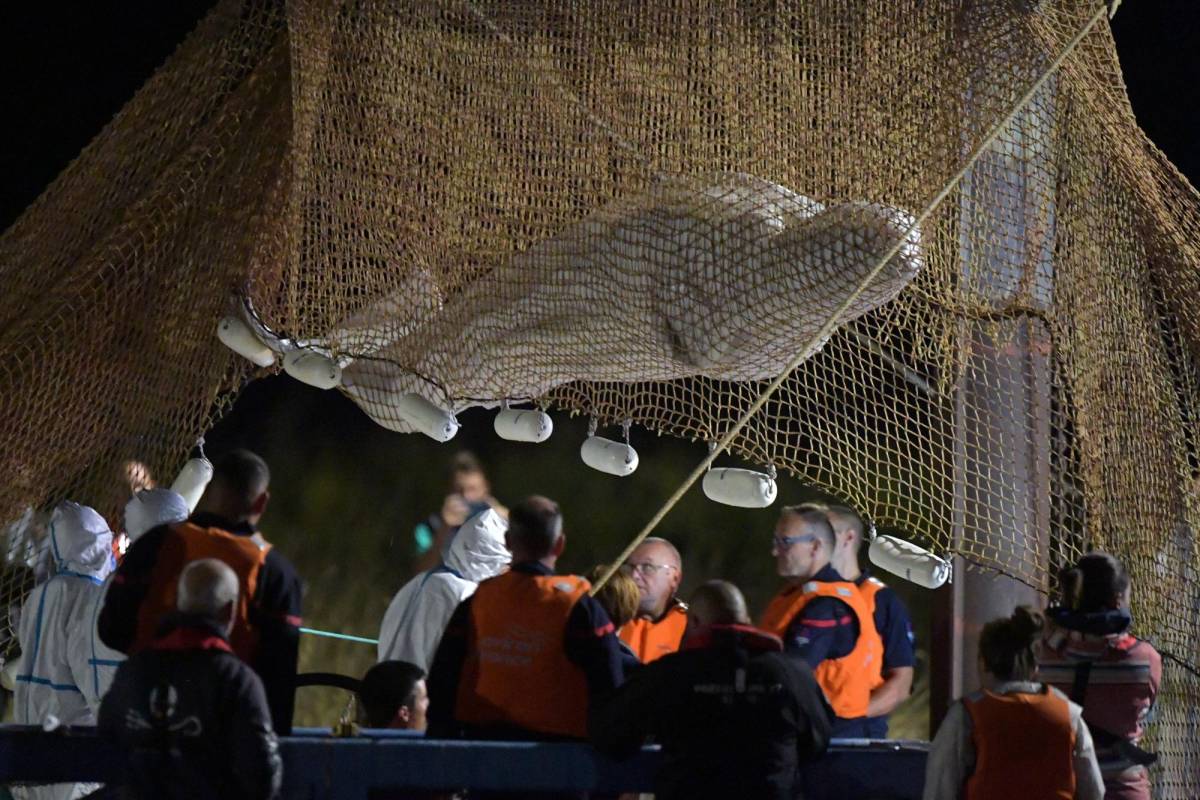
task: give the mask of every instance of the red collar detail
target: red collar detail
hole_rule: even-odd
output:
[[[202,628],[179,627],[172,630],[152,643],[149,649],[178,651],[199,649],[204,650],[219,650],[232,653],[232,649],[229,643],[222,637]]]
[[[682,644],[681,649],[686,650],[703,649],[736,642],[747,649],[768,652],[778,652],[783,650],[782,640],[774,635],[749,625],[714,625],[702,627],[687,636]]]
[[[1122,651],[1127,651],[1131,649],[1136,645],[1138,640],[1132,635],[1128,633],[1123,633],[1109,640],[1108,645],[1114,649]]]

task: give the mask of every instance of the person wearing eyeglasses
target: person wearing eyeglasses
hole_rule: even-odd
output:
[[[633,579],[639,590],[640,596],[638,611],[635,618],[620,628],[619,636],[633,651],[642,663],[648,663],[679,649],[687,628],[688,608],[676,595],[682,578],[681,558],[677,549],[665,539],[650,537],[635,549],[623,566]]]
[[[868,738],[868,710],[871,691],[881,684],[880,667],[884,649],[866,600],[855,584],[846,580],[830,565],[836,542],[832,526],[825,512],[797,505],[783,508],[773,536],[772,553],[776,557],[778,573],[787,583],[769,603],[759,627],[782,638],[785,651],[805,661],[813,671],[835,715],[833,736],[845,738]]]

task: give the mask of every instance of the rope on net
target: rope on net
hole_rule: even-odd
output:
[[[718,456],[725,451],[750,420],[770,399],[790,375],[809,355],[814,347],[831,335],[843,315],[905,245],[908,240],[932,215],[997,139],[1016,119],[1099,21],[1109,16],[1112,10],[1109,0],[1103,0],[1093,14],[1006,115],[994,125],[976,146],[959,170],[952,176],[907,229],[877,262],[856,288],[828,318],[806,347],[802,348],[771,382],[677,488],[626,547],[605,569],[599,580],[592,587],[591,594],[595,595],[620,568],[638,546],[647,538],[694,484],[701,478]]]

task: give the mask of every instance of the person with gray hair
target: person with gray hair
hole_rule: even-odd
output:
[[[278,796],[282,781],[282,764],[262,682],[253,670],[233,654],[229,639],[239,604],[239,582],[236,573],[220,559],[206,558],[186,563],[176,585],[176,610],[164,620],[151,644],[122,663],[100,708],[99,729],[123,744],[129,754],[122,796],[136,798],[236,798],[240,800],[269,800]]]
[[[705,583],[690,596],[688,632],[681,649],[640,668],[617,692],[594,707],[588,724],[591,741],[601,751],[617,757],[631,756],[650,735],[663,747],[663,764],[656,778],[655,795],[660,800],[746,797],[758,800],[791,800],[799,795],[798,766],[823,754],[830,740],[830,713],[812,672],[803,661],[786,656],[779,638],[751,626],[743,595],[734,584],[718,580]]]
[[[238,598],[238,578],[229,567],[217,559],[208,558],[190,562],[182,572],[177,586],[176,603],[177,610],[183,614],[222,621],[227,633],[232,624],[235,606]]]
[[[676,597],[683,575],[681,556],[676,547],[667,540],[657,537],[648,537],[633,551],[623,565],[638,587],[640,594],[638,613],[635,618],[620,628],[619,636],[633,651],[641,662],[647,663],[679,649],[686,630],[688,607]]]

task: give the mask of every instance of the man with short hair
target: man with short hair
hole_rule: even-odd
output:
[[[413,664],[402,661],[392,660],[380,662],[371,667],[362,679],[358,692],[361,720],[367,727],[424,731],[427,726],[427,712],[429,703],[424,670]]]
[[[421,559],[419,566],[421,570],[434,566],[433,561],[442,554],[460,526],[467,520],[490,508],[496,511],[502,519],[507,517],[508,510],[491,494],[491,487],[482,463],[474,454],[468,451],[461,451],[453,457],[449,470],[448,491],[439,510],[431,514],[414,528],[415,552]]]
[[[175,586],[187,562],[213,556],[230,566],[239,579],[239,602],[229,639],[235,653],[255,670],[263,682],[276,731],[283,736],[291,731],[301,615],[301,584],[293,565],[258,533],[257,524],[268,504],[270,472],[262,458],[247,450],[234,450],[215,461],[214,475],[191,518],[187,522],[156,527],[132,544],[113,580],[98,622],[98,631],[104,644],[131,655],[150,644],[164,615],[174,607]]]
[[[800,789],[797,766],[822,754],[830,739],[830,712],[810,669],[800,660],[784,656],[779,638],[750,626],[744,598],[735,585],[722,581],[709,581],[692,595],[689,611],[691,624],[682,648],[642,668],[607,701],[598,705],[589,719],[590,737],[598,749],[619,757],[631,755],[650,734],[662,745],[665,758],[656,780],[655,796],[661,800],[746,797],[758,800],[792,800]]]
[[[640,600],[637,616],[619,630],[620,638],[630,647],[641,662],[646,663],[678,650],[684,637],[687,623],[687,606],[676,597],[682,578],[682,565],[678,550],[668,540],[650,536],[638,546],[623,565],[630,573],[639,590]]]
[[[115,737],[128,750],[128,779],[125,789],[137,798],[235,798],[241,800],[264,800],[277,796],[281,785],[282,766],[262,684],[257,675],[233,653],[229,638],[237,612],[240,581],[231,568],[218,559],[208,558],[187,563],[177,581],[176,612],[166,618],[152,642],[124,662],[118,669],[111,688],[102,701],[99,720],[100,731]]]
[[[859,554],[865,535],[865,525],[859,514],[847,506],[833,505],[826,509],[836,540],[831,564],[840,575],[857,586],[865,599],[883,644],[883,657],[881,663],[881,684],[872,690],[865,728],[868,738],[888,738],[888,715],[910,695],[913,681],[915,662],[911,621],[904,604],[890,587],[860,567]]]
[[[830,564],[836,541],[828,518],[822,511],[796,506],[784,507],[774,533],[772,552],[777,560],[777,573],[788,581],[766,608],[760,627],[783,638],[785,651],[803,659],[812,669],[838,719],[834,721],[834,736],[864,738],[871,691],[878,686],[883,647],[865,599],[854,584],[845,580]]]
[[[481,582],[473,595],[462,602],[449,622],[430,669],[430,731],[436,735],[465,734],[490,738],[580,739],[585,737],[589,702],[613,690],[622,680],[619,644],[606,612],[588,593],[591,584],[579,577],[555,574],[555,565],[566,544],[561,515],[557,503],[535,495],[512,507],[505,541],[513,557],[510,571]]]

